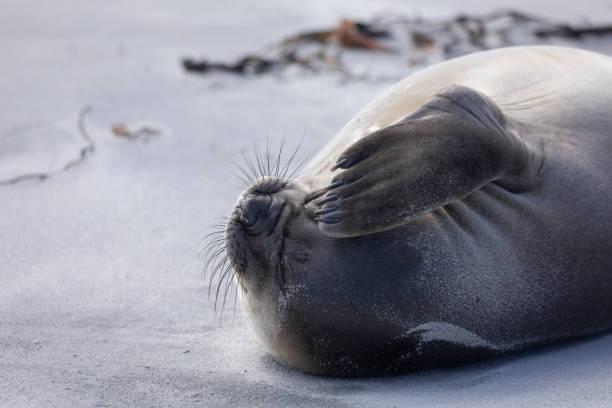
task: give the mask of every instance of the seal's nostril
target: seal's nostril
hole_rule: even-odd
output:
[[[238,215],[238,220],[245,225],[248,224],[248,220],[245,216],[245,212],[239,205],[236,209],[236,211]]]
[[[248,227],[254,225],[257,221],[259,217],[265,216],[272,200],[270,196],[260,195],[249,195],[241,200],[238,207],[239,217],[239,221]]]

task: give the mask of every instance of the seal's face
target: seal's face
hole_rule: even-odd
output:
[[[305,185],[297,181],[286,183],[281,180],[261,180],[254,183],[241,194],[225,228],[225,247],[234,269],[243,311],[250,327],[271,354],[284,361],[312,373],[335,373],[342,376],[344,370],[353,370],[363,355],[370,359],[377,353],[389,349],[391,339],[403,331],[410,322],[399,316],[397,300],[401,298],[402,308],[407,303],[403,297],[391,296],[401,290],[399,282],[410,262],[418,262],[418,258],[410,248],[400,251],[389,244],[402,245],[392,231],[355,238],[339,239],[330,237],[321,232],[315,220],[315,207]]]
[[[278,350],[285,350],[279,357],[284,359],[291,348],[289,346],[295,330],[287,316],[289,294],[305,284],[307,264],[311,263],[312,245],[316,245],[318,240],[326,238],[319,231],[314,218],[314,210],[308,206],[309,197],[306,190],[301,184],[294,181],[287,182],[279,178],[261,178],[252,183],[239,197],[225,228],[225,247],[235,273],[236,282],[243,309],[250,327],[273,355],[279,355]]]
[[[286,279],[286,241],[291,238],[290,226],[298,225],[302,228],[315,227],[312,210],[306,206],[307,195],[304,188],[298,183],[269,178],[257,180],[240,195],[226,226],[225,233],[225,243],[228,256],[236,273],[238,285],[246,292],[257,297],[262,292],[269,291],[271,287],[278,292],[282,292],[288,283]]]

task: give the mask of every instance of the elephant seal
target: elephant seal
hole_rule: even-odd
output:
[[[297,177],[285,179],[276,170],[252,182],[240,196],[224,230],[224,248],[237,282],[241,305],[249,326],[273,357],[310,374],[338,376],[388,375],[475,361],[529,347],[593,333],[612,327],[612,96],[612,58],[580,50],[557,47],[516,47],[477,53],[445,62],[408,77],[366,106],[312,160]]]

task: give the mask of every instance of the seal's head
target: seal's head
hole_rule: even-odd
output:
[[[305,187],[296,180],[289,181],[273,177],[261,177],[250,184],[239,197],[225,227],[225,247],[232,266],[243,311],[245,312],[249,326],[272,354],[284,360],[290,355],[294,355],[291,337],[297,334],[287,318],[288,300],[295,289],[304,283],[306,265],[311,263],[312,247],[322,236],[314,219],[314,210],[307,204],[311,199]]]
[[[304,179],[285,180],[265,177],[252,182],[240,195],[226,225],[224,234],[227,256],[232,266],[242,308],[249,326],[270,353],[280,360],[304,371],[315,374],[347,376],[362,375],[381,372],[380,368],[393,370],[394,364],[385,356],[395,349],[392,338],[404,332],[409,322],[394,311],[399,303],[406,304],[404,297],[390,296],[400,290],[397,277],[402,275],[407,263],[407,255],[415,251],[389,247],[389,242],[398,247],[402,241],[392,237],[393,231],[355,238],[337,239],[324,234],[318,227],[315,200],[320,194],[309,189],[310,183]]]
[[[286,181],[280,178],[264,177],[254,181],[239,196],[235,207],[227,222],[225,230],[225,247],[237,278],[237,282],[243,291],[257,297],[265,292],[269,295],[272,287],[274,292],[283,291],[286,284],[283,271],[285,262],[284,251],[290,223],[301,225],[296,219],[303,222],[313,218],[304,205],[307,195],[303,187],[294,181]]]

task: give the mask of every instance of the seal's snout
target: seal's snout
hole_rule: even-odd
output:
[[[239,220],[244,226],[249,227],[254,226],[258,218],[265,216],[272,202],[272,198],[267,195],[259,195],[251,194],[244,198],[241,199],[237,207],[237,211],[239,215]]]
[[[237,219],[246,229],[250,235],[255,235],[263,233],[269,235],[274,231],[285,204],[285,199],[278,195],[252,193],[247,195],[240,200],[236,208]]]
[[[252,183],[239,197],[233,211],[227,222],[224,237],[226,253],[237,276],[241,277],[241,284],[245,289],[248,285],[251,291],[258,285],[265,281],[265,277],[279,276],[282,264],[282,255],[289,222],[294,216],[299,215],[303,208],[300,204],[306,192],[300,185],[293,183],[287,183],[281,180],[271,180],[265,179]],[[283,279],[273,279],[274,283]]]

